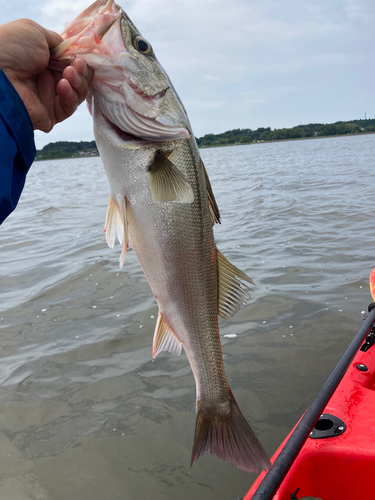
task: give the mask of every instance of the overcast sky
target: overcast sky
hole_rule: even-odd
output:
[[[118,0],[119,5],[124,9],[142,34],[152,45],[160,62],[169,75],[187,110],[195,135],[199,137],[207,133],[219,133],[233,128],[288,127],[308,123],[324,123],[368,117],[375,118],[375,0]],[[0,22],[4,23],[22,17],[28,17],[48,28],[61,33],[65,23],[70,21],[90,4],[90,0],[0,0]],[[93,140],[92,121],[83,103],[74,117],[59,125],[49,134],[36,131],[36,141],[38,150],[47,143],[62,140]]]

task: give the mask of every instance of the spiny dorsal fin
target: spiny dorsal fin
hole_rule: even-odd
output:
[[[221,223],[220,218],[220,214],[212,189],[208,175],[204,164],[202,160],[201,159],[202,166],[204,173],[206,185],[210,212],[212,224],[213,225],[216,223]]]
[[[116,237],[123,246],[121,255],[119,261],[121,269],[123,267],[125,260],[126,252],[129,246],[126,210],[126,201],[125,197],[120,197],[117,202],[112,195],[110,195],[104,229],[106,233],[106,240],[109,247],[113,248],[115,243]]]
[[[237,268],[226,259],[220,251],[216,247],[216,252],[218,271],[218,282],[219,286],[218,301],[218,315],[224,319],[231,319],[238,310],[249,300],[250,296],[248,291],[252,290],[247,286],[241,282],[244,281],[254,284],[252,280],[243,272]]]
[[[149,168],[151,193],[155,202],[165,202],[174,201],[182,203],[192,203],[194,199],[194,195],[191,187],[185,177],[179,170],[168,158],[170,152],[164,153],[159,149],[155,154],[152,164]]]
[[[154,335],[152,356],[154,360],[157,355],[162,351],[167,351],[173,354],[180,355],[182,351],[182,343],[172,331],[161,313],[159,313]]]

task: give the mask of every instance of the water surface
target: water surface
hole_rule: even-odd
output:
[[[109,192],[107,181],[99,157],[34,163],[18,208],[0,228],[0,497],[15,500],[134,500],[151,497],[157,499],[234,499],[243,496],[255,478],[210,455],[203,456],[188,474],[195,419],[195,385],[186,357],[163,353],[151,362],[151,343],[157,315],[157,305],[132,250],[128,251],[124,269],[118,269],[119,245],[113,251],[106,246],[103,228]],[[374,265],[373,190],[375,184],[374,135],[208,149],[201,151],[221,213],[223,223],[214,230],[220,251],[256,281],[252,300],[230,322],[219,320],[226,374],[241,408],[270,456],[310,403],[361,325],[361,314],[371,300],[367,280]]]

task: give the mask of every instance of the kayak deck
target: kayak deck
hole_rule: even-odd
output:
[[[350,363],[346,372],[325,407],[320,418],[315,425],[274,496],[263,496],[257,490],[267,473],[262,472],[243,500],[251,500],[256,491],[259,498],[279,500],[301,499],[306,496],[324,500],[350,500],[375,498],[375,346],[371,346],[366,352],[359,350]],[[273,464],[293,433],[294,428],[270,460]]]

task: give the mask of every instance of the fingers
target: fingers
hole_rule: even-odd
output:
[[[87,65],[83,59],[77,58],[71,65],[64,69],[61,80],[57,83],[56,90],[55,109],[56,123],[60,122],[72,115],[79,105],[86,99],[89,86],[92,82],[93,74],[92,70]]]
[[[49,132],[55,124],[60,122],[72,115],[82,101],[86,98],[93,76],[93,72],[82,59],[77,58],[70,66],[66,67],[62,73],[53,71],[47,68],[50,57],[50,49],[59,45],[64,40],[61,36],[53,31],[47,29],[28,19],[23,19],[0,26],[0,67],[5,73],[25,104],[35,129]]]
[[[78,107],[78,95],[72,87],[70,83],[65,79],[61,79],[58,83],[56,89],[57,94],[55,98],[55,111],[56,123],[60,123],[69,117],[75,112]]]
[[[66,78],[78,95],[78,99],[79,105],[86,99],[88,88],[92,81],[93,77],[93,71],[86,63],[82,58],[76,58],[71,65],[66,68],[63,72],[63,78]]]

